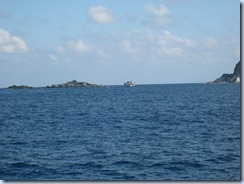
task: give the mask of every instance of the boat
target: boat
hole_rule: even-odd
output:
[[[136,84],[131,81],[126,81],[128,82],[124,83],[124,86],[129,87],[136,86],[134,85]]]

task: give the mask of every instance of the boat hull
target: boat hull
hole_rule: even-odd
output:
[[[132,87],[136,85],[131,81],[126,81],[128,82],[124,83],[124,86],[128,87]]]

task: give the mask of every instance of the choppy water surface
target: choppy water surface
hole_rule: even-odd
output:
[[[0,90],[0,105],[1,109],[0,118],[0,179],[7,180],[240,180],[240,86],[236,84],[208,85],[204,84],[178,84],[176,85],[143,85],[130,88],[118,86],[99,88],[51,89],[8,90],[4,89]]]

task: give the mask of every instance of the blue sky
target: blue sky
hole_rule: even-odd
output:
[[[47,0],[37,1],[33,0],[0,0],[0,87],[6,87],[14,84],[18,85],[43,86],[75,80],[107,85],[114,84],[121,84],[128,80],[132,80],[137,84],[191,83],[212,81],[224,73],[232,73],[235,65],[240,59],[240,1],[236,0],[149,0]]]

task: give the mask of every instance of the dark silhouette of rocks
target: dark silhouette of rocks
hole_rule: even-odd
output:
[[[208,83],[213,84],[229,83],[240,83],[241,73],[241,65],[240,60],[236,65],[234,69],[234,72],[231,74],[224,74],[219,78],[211,82]]]
[[[79,82],[75,80],[65,83],[61,84],[54,84],[50,86],[47,86],[47,88],[70,88],[85,87],[101,87],[102,85],[93,84],[86,82]]]
[[[87,87],[103,87],[103,85],[99,85],[86,82],[79,82],[75,80],[65,83],[61,84],[54,84],[50,86],[46,86],[45,88],[70,88]],[[23,85],[18,85],[20,86],[14,85],[10,86],[6,89],[31,89],[34,88],[29,86]],[[34,87],[37,88],[43,88],[41,87]]]
[[[30,89],[33,88],[28,86],[22,85],[18,86],[14,85],[12,86],[10,86],[6,89]]]

